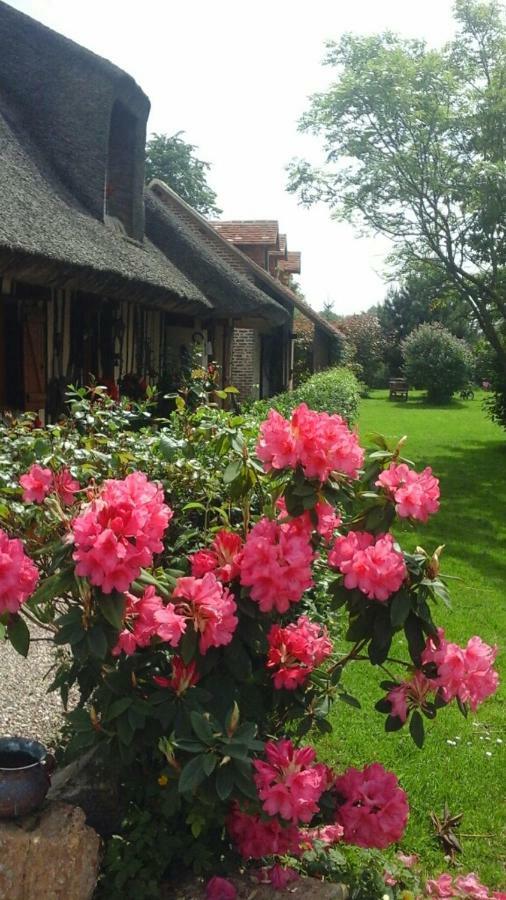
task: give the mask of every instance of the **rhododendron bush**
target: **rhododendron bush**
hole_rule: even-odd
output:
[[[403,440],[393,447],[377,435],[375,451],[366,454],[356,434],[340,416],[311,411],[302,403],[288,420],[272,409],[256,434],[244,418],[209,409],[190,414],[181,405],[168,422],[125,441],[106,428],[92,402],[83,395],[74,398],[76,410],[87,412],[78,437],[64,424],[24,438],[32,453],[18,453],[15,477],[2,490],[0,545],[0,624],[19,652],[28,652],[27,619],[46,627],[63,653],[53,684],[67,702],[71,686],[79,689],[80,701],[67,715],[69,757],[99,744],[123,765],[125,784],[135,779],[137,796],[180,841],[174,853],[208,870],[235,855],[264,868],[273,884],[286,882],[279,857],[301,857],[339,844],[382,849],[402,839],[409,815],[408,799],[395,774],[376,763],[343,771],[338,758],[325,766],[312,748],[313,735],[333,730],[327,714],[333,701],[359,703],[346,690],[346,667],[368,663],[389,677],[380,683],[385,697],[376,704],[390,732],[406,727],[417,745],[423,744],[424,728],[449,702],[473,711],[496,690],[495,650],[475,635],[461,648],[433,622],[439,603],[450,603],[444,577],[440,572],[440,550],[405,552],[391,531],[397,519],[425,521],[439,510],[439,483],[429,467],[419,473],[403,456]],[[392,641],[397,634],[405,638],[405,663],[390,659]],[[347,649],[336,648],[334,622],[346,620]]]

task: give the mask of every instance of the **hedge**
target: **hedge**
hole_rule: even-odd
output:
[[[283,393],[268,399],[255,401],[248,410],[259,421],[264,419],[269,409],[273,407],[286,417],[290,415],[293,409],[301,403],[305,403],[313,410],[339,414],[351,424],[355,422],[358,416],[359,394],[359,387],[356,377],[348,368],[336,367],[315,374],[292,391]]]

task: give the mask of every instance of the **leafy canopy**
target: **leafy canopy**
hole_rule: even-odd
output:
[[[326,156],[322,167],[315,167],[303,160],[295,160],[289,168],[289,190],[296,192],[304,205],[324,200],[335,216],[390,237],[395,245],[392,259],[398,273],[425,263],[451,283],[470,308],[506,373],[506,345],[500,324],[506,316],[506,236],[505,232],[506,186],[505,156],[506,138],[506,24],[498,1],[456,0],[457,33],[454,41],[435,51],[420,40],[405,40],[389,32],[365,37],[348,34],[327,45],[326,64],[335,69],[335,81],[327,91],[313,96],[299,128],[322,138]]]
[[[219,215],[222,211],[216,204],[217,195],[207,182],[207,175],[211,165],[195,156],[196,146],[183,140],[181,136],[184,132],[180,131],[170,136],[155,133],[147,140],[146,151],[145,178],[147,183],[156,178],[165,182],[185,201],[203,215]]]

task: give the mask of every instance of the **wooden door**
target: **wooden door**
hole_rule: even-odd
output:
[[[23,365],[24,387],[24,405],[26,410],[37,411],[45,408],[47,375],[46,360],[46,308],[43,302],[24,301],[23,330]]]

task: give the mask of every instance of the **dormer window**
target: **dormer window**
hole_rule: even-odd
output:
[[[128,235],[134,238],[134,193],[135,179],[137,118],[119,101],[115,101],[111,114],[108,149],[108,155],[104,193],[104,210],[105,216],[120,222]]]

